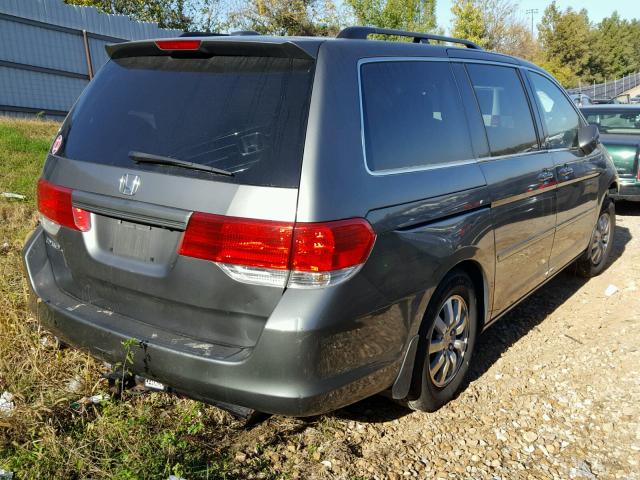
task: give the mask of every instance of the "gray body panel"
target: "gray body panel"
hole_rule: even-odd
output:
[[[458,266],[474,273],[480,295],[484,327],[585,251],[599,206],[616,177],[612,164],[599,148],[587,158],[569,150],[490,158],[485,133],[479,133],[469,100],[471,89],[460,74],[463,62],[502,62],[521,70],[538,68],[514,58],[478,51],[368,40],[287,39],[316,60],[299,188],[256,187],[149,171],[106,166],[49,156],[42,178],[74,190],[74,204],[92,211],[93,231],[82,233],[63,229],[54,237],[39,228],[24,247],[25,262],[41,321],[63,338],[109,361],[122,361],[122,340],[137,338],[134,370],[199,399],[232,403],[274,413],[305,416],[330,411],[391,387],[396,398],[408,396],[417,336],[431,295],[447,273]],[[364,267],[347,282],[327,288],[304,290],[240,284],[226,275],[214,263],[180,256],[176,251],[190,214],[195,211],[231,216],[295,222],[320,222],[356,217],[367,218],[378,238]],[[362,140],[359,70],[361,61],[383,61],[387,57],[451,63],[466,110],[469,132],[461,125],[461,134],[470,136],[475,156],[464,162],[384,175],[368,172]],[[141,185],[134,199],[118,192],[118,179],[126,173],[141,175]],[[557,170],[567,164],[574,164],[574,176],[560,182]],[[233,39],[235,47],[245,41],[275,43],[283,40],[252,37]],[[553,181],[540,187],[538,176],[543,170],[553,171]]]

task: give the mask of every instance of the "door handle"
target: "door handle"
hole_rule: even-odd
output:
[[[555,177],[552,171],[544,169],[542,172],[538,174],[537,178],[538,182],[543,183],[551,180]]]
[[[568,166],[566,166],[559,169],[558,174],[561,176],[566,177],[571,176],[574,172],[573,168]]]

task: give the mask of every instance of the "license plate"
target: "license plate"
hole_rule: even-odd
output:
[[[154,380],[148,379],[144,379],[144,384],[145,388],[156,390],[164,390],[165,388],[164,384],[161,383]]]
[[[115,227],[115,237],[113,243],[113,253],[118,256],[132,258],[144,261],[149,261],[151,244],[151,240],[154,232],[152,227],[123,221],[119,221]]]

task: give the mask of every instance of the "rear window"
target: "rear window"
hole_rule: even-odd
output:
[[[623,111],[591,111],[583,112],[587,120],[590,124],[596,125],[601,133],[628,134],[636,135],[640,134],[640,109],[636,110],[631,109]]]
[[[92,82],[73,110],[63,130],[64,142],[60,155],[76,160],[244,184],[285,187],[298,187],[313,70],[313,61],[292,58],[219,56],[211,58],[173,58],[169,55],[115,59],[107,63]],[[128,155],[132,150],[211,166],[233,172],[233,177],[214,175],[210,173],[169,166],[134,163]]]

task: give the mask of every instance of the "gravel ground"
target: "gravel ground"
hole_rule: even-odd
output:
[[[521,479],[540,478],[577,479],[640,478],[640,333],[637,327],[640,322],[640,206],[620,204],[611,265],[600,277],[587,281],[573,275],[570,270],[562,273],[482,335],[469,383],[456,399],[435,413],[410,412],[379,396],[311,421],[275,417],[229,440],[234,443],[238,472],[248,476],[265,476],[254,467],[258,459],[269,462],[271,472],[287,472],[290,478],[430,478]]]

